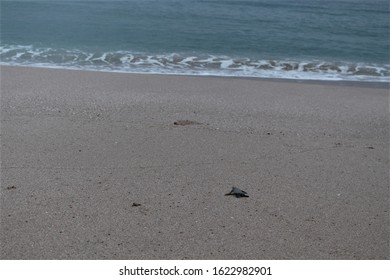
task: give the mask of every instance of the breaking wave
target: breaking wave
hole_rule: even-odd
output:
[[[104,71],[138,73],[151,73],[174,74],[229,76],[299,79],[364,81],[385,82],[390,82],[390,64],[381,65],[375,64],[314,61],[277,60],[245,58],[210,55],[158,54],[157,55],[124,51],[93,53],[75,49],[34,48],[33,46],[7,45],[9,46],[0,46],[0,65],[14,65],[48,67]]]

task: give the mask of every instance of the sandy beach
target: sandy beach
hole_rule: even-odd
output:
[[[1,259],[389,259],[389,92],[386,84],[272,80],[237,78],[128,74],[1,66]],[[247,191],[248,199],[225,195],[234,186]]]

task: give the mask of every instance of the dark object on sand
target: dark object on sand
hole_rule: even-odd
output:
[[[200,123],[195,121],[187,120],[177,120],[179,121],[175,121],[174,124],[175,125],[179,125],[183,126],[188,125],[198,125],[202,123]]]
[[[233,187],[231,191],[228,193],[224,195],[234,195],[238,198],[243,197],[248,197],[250,196],[246,194],[248,193],[238,188],[234,187]]]
[[[134,203],[133,202],[132,207],[137,207],[142,205],[138,203]]]

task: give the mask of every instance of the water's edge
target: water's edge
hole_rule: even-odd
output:
[[[2,68],[12,68],[16,69],[21,68],[42,70],[67,71],[75,71],[107,74],[120,75],[137,75],[160,76],[185,77],[189,77],[207,79],[232,79],[249,80],[270,81],[268,82],[287,83],[310,84],[316,85],[337,86],[358,87],[371,88],[386,89],[390,90],[390,82],[357,81],[335,80],[298,79],[280,78],[258,77],[236,76],[207,75],[180,74],[158,73],[130,72],[117,72],[100,70],[88,69],[65,68],[55,67],[50,67],[18,65],[5,65],[0,63],[0,75]],[[1,80],[1,74],[0,77]]]

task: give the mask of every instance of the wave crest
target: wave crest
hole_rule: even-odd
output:
[[[204,75],[262,77],[329,80],[353,80],[390,82],[390,65],[382,65],[359,63],[352,63],[313,61],[276,60],[241,58],[234,58],[226,56],[169,54],[156,55],[126,51],[91,53],[75,49],[71,50],[48,48],[36,48],[32,46],[9,45],[0,47],[0,62],[4,65],[22,65],[79,69],[140,73],[157,73]]]

